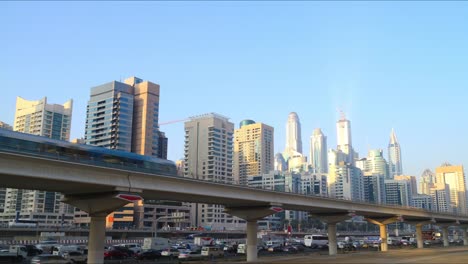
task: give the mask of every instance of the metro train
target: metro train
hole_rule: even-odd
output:
[[[22,133],[8,130],[0,128],[0,151],[40,157],[71,162],[102,166],[154,174],[170,176],[177,176],[176,166],[174,162],[150,156],[146,156],[124,151],[107,149],[107,148],[82,144],[76,144],[61,140],[51,139],[46,137]]]

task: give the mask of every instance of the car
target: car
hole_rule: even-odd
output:
[[[128,248],[121,246],[113,246],[109,248],[111,249],[109,250],[117,250],[125,253],[129,256],[127,257],[133,257],[135,256],[135,252],[132,250]]]
[[[62,257],[72,263],[85,263],[87,260],[87,255],[84,254],[78,251],[70,251],[72,252],[67,252],[63,253]]]
[[[125,259],[129,257],[129,256],[126,252],[114,249],[103,252],[105,253],[104,254],[104,258],[105,260],[120,259]]]
[[[33,264],[69,264],[70,262],[62,257],[63,256],[48,254],[41,254],[43,255],[39,255],[32,258],[30,263]]]
[[[34,245],[25,245],[26,249],[28,253],[28,256],[35,256],[37,255],[42,254],[43,251],[39,249]]]
[[[172,257],[178,257],[180,253],[180,251],[174,248],[169,248],[167,249],[166,249],[161,252],[161,256]]]
[[[179,256],[178,257],[179,260],[199,260],[204,258],[201,253],[201,250],[195,251],[191,251],[187,250],[187,251],[180,252]]]
[[[161,256],[161,250],[156,250],[151,249],[144,251],[136,255],[135,258],[139,260],[155,260],[160,258]]]

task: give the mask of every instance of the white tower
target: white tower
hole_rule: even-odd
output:
[[[302,150],[301,129],[301,125],[297,113],[293,112],[291,112],[288,117],[288,120],[286,126],[286,146],[285,153],[290,154],[297,152],[302,154]]]

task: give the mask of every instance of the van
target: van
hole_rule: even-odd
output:
[[[203,256],[216,257],[220,257],[220,256],[224,257],[224,253],[223,249],[218,247],[214,247],[204,246],[203,248],[202,246],[201,255]]]
[[[305,235],[304,238],[304,245],[308,247],[317,247],[321,248],[328,245],[328,236],[322,235]]]

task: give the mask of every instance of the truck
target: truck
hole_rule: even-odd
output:
[[[194,244],[197,246],[205,246],[214,245],[215,242],[213,238],[211,237],[194,237]]]
[[[154,250],[162,250],[171,247],[171,244],[169,239],[158,237],[153,237],[151,238],[144,238],[142,249],[145,250],[153,249]]]
[[[11,245],[9,248],[8,252],[0,252],[0,262],[7,261],[9,262],[7,263],[21,262],[25,259],[27,258],[28,252],[26,247],[21,245]]]

